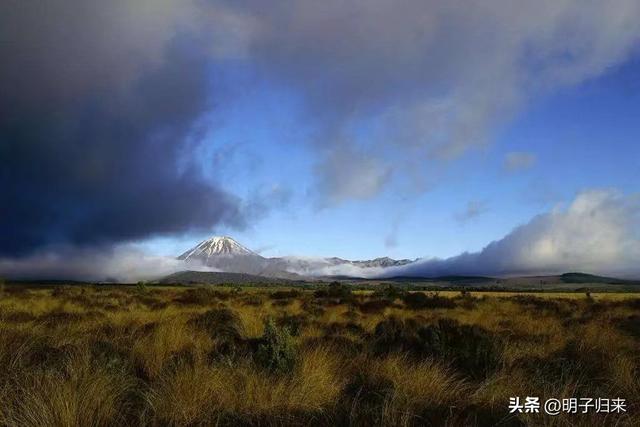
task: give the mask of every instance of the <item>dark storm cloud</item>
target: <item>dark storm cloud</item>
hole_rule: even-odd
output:
[[[139,2],[58,1],[44,2],[6,1],[0,7],[0,152],[0,255],[19,255],[53,244],[99,245],[197,229],[208,229],[222,222],[242,227],[244,221],[236,198],[204,179],[189,155],[189,145],[198,142],[200,120],[211,108],[211,83],[208,70],[211,51],[199,40],[200,34],[182,21],[190,15],[187,7],[178,9],[169,2],[143,0]]]

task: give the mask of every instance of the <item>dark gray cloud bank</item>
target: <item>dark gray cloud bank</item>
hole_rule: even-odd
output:
[[[223,114],[229,88],[217,86],[216,70],[228,62],[240,63],[254,70],[255,75],[292,90],[300,99],[308,122],[316,131],[312,139],[318,153],[317,192],[323,206],[372,197],[402,177],[417,182],[434,167],[488,142],[494,129],[514,115],[531,97],[587,80],[624,61],[637,47],[640,36],[640,4],[635,0],[588,2],[573,0],[510,1],[338,0],[317,1],[251,0],[138,0],[134,1],[60,0],[41,2],[7,0],[0,7],[0,257],[35,256],[57,247],[108,247],[156,235],[210,229],[222,223],[242,227],[256,216],[242,208],[262,203],[241,201],[202,175],[191,154],[204,135],[208,114]],[[521,242],[532,235],[516,230],[507,241]],[[355,129],[375,125],[364,141]],[[500,253],[505,244],[483,252]],[[464,254],[459,265],[471,265]],[[515,159],[515,168],[524,166],[522,159]],[[522,253],[538,260],[536,251]]]
[[[6,1],[0,7],[0,111],[0,255],[22,255],[50,245],[106,245],[143,238],[156,234],[178,233],[193,229],[208,229],[220,223],[243,226],[243,218],[237,198],[204,179],[189,156],[190,144],[198,143],[200,119],[210,111],[216,96],[208,70],[211,53],[195,31],[180,28],[184,12],[168,2],[134,2],[70,1],[40,2]]]

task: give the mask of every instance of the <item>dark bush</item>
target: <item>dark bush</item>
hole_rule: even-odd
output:
[[[254,306],[259,306],[263,305],[264,301],[263,300],[260,296],[256,295],[251,295],[243,298],[242,301],[243,305]]]
[[[1,317],[4,322],[10,322],[17,323],[28,322],[33,321],[38,319],[38,317],[30,313],[22,311],[14,311],[16,312],[3,313]]]
[[[241,321],[237,314],[227,308],[210,310],[192,319],[191,323],[202,330],[206,331],[212,338],[214,342],[214,347],[213,351],[210,355],[210,360],[217,360],[221,358],[232,359],[238,356],[248,353],[250,349],[250,345],[244,338],[244,329]]]
[[[73,322],[77,322],[82,321],[84,317],[82,314],[73,312],[67,312],[60,309],[57,309],[50,312],[41,315],[37,318],[44,323],[49,326],[60,326],[61,324],[65,324]]]
[[[407,307],[414,310],[423,309],[450,308],[455,308],[456,306],[455,301],[449,298],[439,296],[437,293],[428,295],[421,292],[411,292],[413,293],[408,293],[403,296],[403,301]]]
[[[270,298],[275,300],[284,299],[290,299],[298,297],[301,295],[301,292],[297,290],[293,289],[291,290],[284,290],[272,292],[270,295]]]
[[[140,293],[146,293],[148,289],[146,283],[143,281],[138,281],[136,285],[137,291]]]
[[[195,365],[197,358],[195,348],[191,346],[182,349],[176,352],[173,352],[163,364],[162,369],[165,372],[172,373],[184,368],[185,367],[192,367]],[[224,354],[224,356],[229,356],[228,354]]]
[[[57,371],[63,371],[65,367],[69,365],[69,361],[79,349],[70,344],[66,344],[59,346],[55,346],[44,340],[37,340],[32,346],[22,362],[29,368],[46,369]]]
[[[165,301],[160,300],[153,296],[148,293],[140,293],[136,296],[136,300],[153,310],[158,310],[166,308],[169,304]]]
[[[590,384],[595,386],[600,384],[608,379],[610,374],[606,371],[610,356],[601,351],[593,349],[590,351],[585,351],[579,340],[574,339],[570,339],[561,349],[542,359],[537,357],[527,359],[521,362],[519,366],[529,372],[533,377],[552,384],[562,384],[569,378],[573,378],[578,379],[582,386],[587,386]]]
[[[102,340],[98,340],[91,343],[90,347],[92,358],[97,365],[104,367],[109,370],[116,371],[124,371],[129,369],[129,358],[127,353],[116,348],[114,344],[108,341]]]
[[[640,310],[640,298],[629,298],[621,301],[620,304],[621,305],[627,308],[638,310]]]
[[[341,424],[346,425],[383,425],[382,413],[381,409],[384,405],[385,401],[393,391],[393,384],[390,380],[379,377],[373,377],[364,372],[358,371],[344,389],[348,400],[345,404],[346,408],[345,412],[349,412],[349,418],[344,420]]]
[[[378,323],[374,331],[371,343],[371,347],[374,353],[380,355],[397,351],[413,353],[419,355],[422,351],[417,332],[419,328],[418,323],[413,319],[402,320],[395,317],[391,317]]]
[[[359,308],[361,312],[370,314],[375,313],[381,313],[384,309],[393,305],[393,301],[389,299],[373,299],[371,300],[367,300],[358,304],[358,308]]]
[[[186,305],[202,305],[204,306],[213,304],[221,300],[227,300],[230,296],[228,292],[224,292],[202,287],[202,288],[189,289],[179,293],[179,294],[174,300],[175,303]]]
[[[475,325],[462,325],[451,319],[440,319],[437,324],[428,326],[419,330],[418,334],[428,354],[453,361],[455,366],[474,378],[483,378],[498,367],[499,360],[498,339],[482,328]]]
[[[304,299],[306,300],[303,300],[302,308],[309,314],[313,316],[317,316],[318,317],[323,315],[325,311],[325,308],[318,304],[318,302],[313,300],[308,299]]]
[[[73,293],[73,289],[69,286],[57,285],[51,292],[51,296],[57,298],[68,296],[72,294]]]
[[[352,359],[362,355],[362,353],[366,348],[361,339],[351,337],[347,335],[325,335],[321,336],[304,337],[302,344],[305,348],[312,349],[318,348],[323,349],[328,349],[333,353],[337,355],[341,358],[345,358]]]
[[[298,336],[302,330],[309,322],[307,318],[303,315],[286,315],[277,320],[277,325],[281,327],[285,327],[289,329],[290,333],[294,336]]]
[[[471,310],[476,308],[477,298],[473,297],[471,293],[466,290],[462,290],[459,296],[453,300],[461,307],[467,310]]]
[[[554,299],[554,300],[527,295],[516,295],[507,299],[516,302],[528,310],[535,311],[538,315],[540,311],[549,313],[558,316],[571,316],[577,307],[576,301],[570,300],[559,301]]]
[[[271,302],[272,306],[277,307],[284,307],[289,305],[293,303],[295,301],[292,299],[277,299]]]
[[[325,334],[329,335],[339,335],[343,334],[362,335],[366,332],[363,327],[356,323],[352,322],[343,323],[339,322],[332,322],[324,325]]]
[[[403,321],[395,318],[391,318],[379,323],[375,329],[372,344],[374,353],[383,354],[396,351],[408,353],[418,357],[436,357],[452,363],[455,367],[474,378],[481,379],[497,368],[499,361],[499,340],[484,329],[474,325],[463,325],[452,319],[442,319],[433,325],[420,326],[414,319]]]
[[[373,292],[372,296],[376,298],[382,298],[392,300],[392,301],[402,297],[407,294],[407,291],[398,287],[392,285],[388,285],[382,289],[379,289]]]
[[[242,340],[244,333],[243,325],[238,315],[229,309],[217,309],[209,310],[195,317],[191,322],[197,327],[209,333],[215,339],[221,339]]]
[[[314,292],[314,295],[319,298],[333,298],[348,299],[352,297],[352,291],[350,287],[341,283],[336,281],[329,284],[328,287],[320,289]]]
[[[640,315],[632,315],[622,319],[618,320],[617,324],[620,329],[625,332],[635,337],[636,338],[640,338]]]

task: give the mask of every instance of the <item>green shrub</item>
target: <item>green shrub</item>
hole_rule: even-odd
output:
[[[283,373],[290,372],[294,366],[297,358],[296,350],[294,341],[288,327],[278,327],[273,319],[269,319],[266,323],[264,333],[260,344],[256,353],[256,359],[257,363],[266,369],[274,373]]]
[[[362,313],[366,313],[368,314],[375,313],[379,313],[383,311],[388,307],[393,306],[393,302],[391,299],[382,298],[378,299],[370,299],[358,304],[358,307]]]

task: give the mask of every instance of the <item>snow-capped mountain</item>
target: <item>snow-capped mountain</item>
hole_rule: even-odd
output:
[[[215,236],[202,242],[177,258],[189,263],[199,263],[225,272],[242,273],[266,276],[270,277],[297,278],[301,276],[323,276],[342,275],[364,277],[371,277],[379,275],[387,268],[409,264],[414,261],[409,259],[395,260],[388,257],[377,258],[372,260],[352,261],[334,257],[294,257],[266,258],[252,251],[231,238]]]
[[[211,267],[224,272],[239,273],[275,277],[291,278],[295,275],[285,270],[279,269],[270,259],[263,257],[240,244],[232,238],[224,236],[215,236],[200,243],[195,247],[187,251],[177,258],[190,263],[196,263]]]
[[[215,236],[202,242],[195,247],[182,254],[182,255],[177,258],[182,260],[197,259],[200,261],[205,261],[212,257],[223,256],[257,256],[257,254],[240,244],[232,238],[224,236]]]

